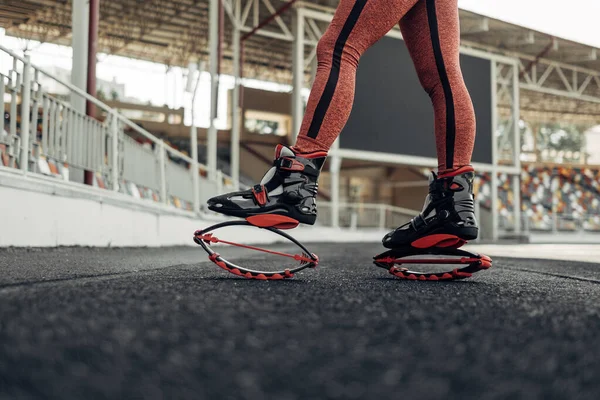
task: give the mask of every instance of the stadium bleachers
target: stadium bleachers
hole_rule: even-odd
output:
[[[576,167],[527,165],[523,167],[521,178],[521,204],[523,224],[523,229],[543,231],[577,231],[600,232],[600,168],[580,168]],[[514,225],[513,213],[514,201],[514,194],[508,176],[501,174],[499,178],[498,194],[499,198],[498,209],[500,228],[510,231]],[[488,173],[477,175],[476,184],[476,193],[480,206],[487,209],[491,209],[491,179]]]

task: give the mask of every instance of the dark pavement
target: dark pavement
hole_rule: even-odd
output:
[[[371,257],[382,250],[377,245],[325,244],[308,247],[322,258],[320,267],[304,271],[289,281],[264,282],[239,279],[208,262],[201,248],[137,249],[0,249],[0,399],[326,399],[600,399],[600,265],[578,262],[495,259],[493,268],[461,282],[419,282],[398,280],[371,264]]]

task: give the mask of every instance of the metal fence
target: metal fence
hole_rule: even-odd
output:
[[[404,224],[421,212],[385,204],[351,203],[340,203],[337,213],[337,222],[334,216],[335,212],[330,202],[318,201],[318,223],[324,226],[337,226],[343,228],[357,229],[361,228],[382,229],[393,229]]]
[[[600,233],[600,214],[589,213],[581,214],[556,213],[550,212],[542,215],[534,214],[529,216],[526,210],[521,215],[521,229],[524,234],[537,232],[542,233],[563,233],[567,232],[580,233]],[[512,215],[500,215],[499,222],[499,227],[502,232],[509,233],[514,232],[515,226]]]
[[[138,198],[144,198],[185,209],[199,211],[201,202],[225,189],[238,187],[238,183],[220,171],[209,173],[206,166],[175,149],[103,103],[76,87],[55,77],[32,65],[28,57],[21,57],[0,45],[0,57],[11,60],[5,68],[0,69],[0,94],[3,116],[0,120],[0,166],[19,169],[25,174],[32,173],[67,180],[83,182],[83,171],[91,171],[94,186],[128,194]],[[78,106],[87,101],[95,106],[97,119],[86,115]],[[48,82],[52,82],[53,94],[47,91]],[[133,138],[144,139],[145,145]]]
[[[531,232],[550,232],[554,233],[561,232],[588,232],[586,233],[596,232],[600,233],[600,215],[594,214],[575,215],[554,213],[549,213],[544,218],[524,216],[522,225],[524,233]]]

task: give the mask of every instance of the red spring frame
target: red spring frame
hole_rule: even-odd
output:
[[[274,227],[257,227],[257,229],[265,229],[284,237],[297,246],[302,250],[302,254],[291,254],[225,240],[216,237],[212,232],[217,229],[228,226],[257,226],[249,221],[230,221],[217,224],[203,230],[196,231],[194,234],[194,241],[202,247],[209,254],[209,260],[221,268],[235,275],[249,279],[266,280],[280,280],[290,278],[297,272],[307,268],[313,268],[317,266],[319,262],[319,258],[294,238]],[[214,243],[221,243],[293,259],[300,262],[300,266],[293,268],[289,268],[279,271],[274,272],[270,271],[259,271],[246,268],[235,264],[229,261],[224,258],[209,246]]]
[[[490,257],[458,249],[450,248],[417,249],[410,247],[406,249],[401,249],[391,250],[374,258],[374,264],[379,267],[387,269],[389,273],[401,279],[411,280],[432,281],[465,279],[471,277],[473,273],[488,269],[492,266],[492,261]],[[432,273],[412,271],[406,268],[397,267],[403,264],[431,264],[466,265],[462,268],[454,268],[452,271]],[[459,256],[461,258],[404,258],[417,255],[436,255]]]

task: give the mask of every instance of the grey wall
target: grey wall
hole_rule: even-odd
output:
[[[402,40],[384,37],[364,54],[359,65],[354,106],[349,120],[340,138],[340,148],[429,157],[436,157],[432,106],[429,97],[421,87],[407,49]],[[477,133],[473,161],[491,164],[492,160],[491,149],[492,137],[491,130],[491,61],[461,54],[461,65],[467,86],[473,100],[477,119]]]

